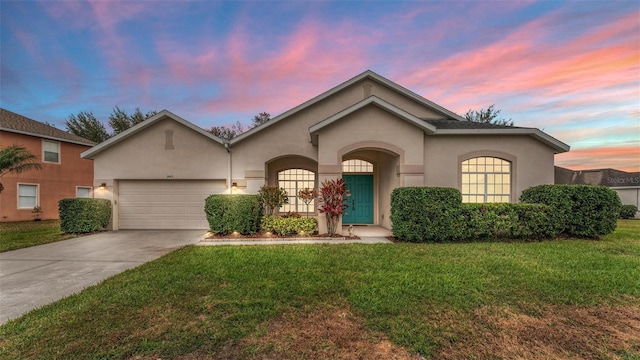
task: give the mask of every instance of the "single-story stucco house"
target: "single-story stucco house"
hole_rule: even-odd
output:
[[[569,146],[537,129],[474,123],[371,71],[367,71],[226,142],[167,110],[84,152],[82,157],[94,160],[95,197],[110,199],[113,205],[112,229],[209,228],[203,211],[204,199],[212,193],[256,193],[265,184],[281,186],[287,190],[291,201],[280,210],[306,213],[306,205],[296,198],[299,189],[318,186],[326,179],[345,178],[353,195],[349,198],[350,212],[343,217],[343,224],[373,224],[390,229],[390,194],[394,188],[408,186],[432,186],[458,188],[467,202],[516,202],[523,190],[536,185],[554,183],[554,154],[569,151]],[[319,216],[320,233],[326,229],[323,216]],[[315,203],[308,210],[316,216]]]

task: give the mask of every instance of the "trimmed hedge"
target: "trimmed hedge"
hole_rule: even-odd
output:
[[[302,232],[306,234],[313,234],[317,228],[317,218],[295,217],[265,216],[262,219],[261,229],[265,232],[271,232],[275,234],[286,236],[296,235]]]
[[[489,203],[485,204],[463,204],[460,224],[462,236],[458,239],[462,241],[502,239],[509,240],[537,240],[556,237],[559,226],[559,219],[555,214],[555,210],[551,207],[543,204],[509,203]]]
[[[235,231],[243,235],[254,234],[259,230],[260,224],[260,220],[262,213],[258,195],[230,195],[219,194],[215,195],[211,195],[206,199],[204,208],[211,232],[218,235],[227,235]]]
[[[59,200],[59,213],[61,230],[65,233],[90,233],[105,229],[109,224],[112,212],[111,202],[106,199],[80,198],[67,198]]]
[[[459,190],[451,188],[421,187],[405,187],[394,189],[391,194],[391,211],[392,231],[394,236],[405,241],[414,242],[440,242],[458,240],[462,234],[462,229],[459,225],[462,211],[462,197]]]
[[[638,211],[638,207],[635,205],[622,205],[621,208],[619,217],[622,219],[633,219]]]
[[[559,223],[559,232],[573,237],[597,238],[615,231],[621,207],[621,202],[616,192],[604,186],[580,185],[541,185],[524,190],[519,200],[528,203],[539,203],[551,206],[556,209]]]

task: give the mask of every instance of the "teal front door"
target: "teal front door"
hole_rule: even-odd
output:
[[[351,196],[346,199],[345,202],[348,206],[345,213],[343,215],[343,224],[373,224],[373,174],[359,174],[357,175],[343,175],[343,179],[344,179],[350,192]]]

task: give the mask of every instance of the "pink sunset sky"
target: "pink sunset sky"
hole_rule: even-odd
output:
[[[255,114],[264,111],[277,115],[369,69],[460,115],[495,104],[502,117],[513,120],[516,126],[538,128],[572,147],[570,152],[556,156],[556,165],[576,170],[606,168],[640,172],[640,3],[636,1],[499,1],[323,2],[93,1],[1,1],[0,6],[1,107],[65,130],[64,121],[72,114],[89,110],[105,123],[115,105],[131,113],[138,106],[143,112],[166,109],[203,128],[240,122],[248,125]]]

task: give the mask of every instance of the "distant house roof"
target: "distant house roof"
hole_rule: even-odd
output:
[[[72,143],[90,146],[96,145],[95,143],[89,140],[61,130],[43,123],[15,113],[5,109],[0,108],[0,130],[15,133],[55,140]]]
[[[627,172],[610,168],[602,169],[573,170],[556,166],[555,169],[555,184],[597,185],[611,187],[640,187],[640,172]]]

